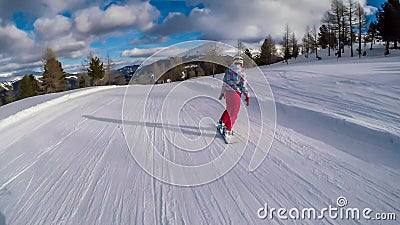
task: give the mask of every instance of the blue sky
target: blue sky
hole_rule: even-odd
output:
[[[201,39],[222,41],[232,43],[238,39],[244,40],[247,45],[252,48],[258,48],[261,42],[268,34],[278,40],[282,36],[284,26],[287,22],[300,40],[307,26],[319,25],[321,17],[329,8],[330,0],[232,0],[228,1],[216,0],[191,0],[187,1],[173,0],[154,0],[150,1],[136,0],[67,0],[18,0],[10,1],[0,0],[0,79],[4,80],[16,74],[20,75],[32,71],[41,71],[41,58],[47,47],[51,47],[56,53],[67,72],[79,71],[86,57],[90,52],[103,58],[108,54],[118,67],[143,61],[147,57],[161,48],[184,41]],[[355,0],[360,2],[369,13],[373,13],[385,0]]]

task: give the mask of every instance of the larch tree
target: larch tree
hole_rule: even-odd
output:
[[[360,3],[357,3],[356,6],[356,13],[358,29],[358,52],[359,58],[361,57],[362,53],[361,47],[362,43],[362,34],[365,29],[366,25],[367,27],[367,22],[365,13],[363,8]]]
[[[347,11],[346,9],[349,22],[348,25],[349,25],[350,37],[350,54],[352,58],[354,56],[353,47],[354,39],[353,41],[354,33],[354,26],[357,21],[356,20],[357,18],[355,14],[356,12],[356,2],[353,0],[348,0]]]
[[[375,43],[375,39],[378,34],[377,27],[377,23],[375,22],[371,22],[369,26],[367,34],[368,35],[368,39],[371,43],[370,48],[371,51],[373,48],[373,44]]]
[[[282,47],[284,61],[285,59],[286,63],[288,59],[291,58],[291,51],[290,53],[291,47],[290,39],[291,37],[291,32],[290,28],[288,24],[286,24],[282,39],[281,43]]]
[[[291,35],[291,48],[292,46],[291,52],[292,56],[296,59],[298,57],[299,53],[299,47],[297,39],[295,34],[294,31]]]
[[[338,46],[337,57],[341,57],[342,51],[344,44],[344,24],[345,24],[344,20],[345,20],[344,16],[345,12],[345,8],[342,0],[332,0],[330,13],[334,19],[334,20],[331,21],[332,28],[337,34]]]

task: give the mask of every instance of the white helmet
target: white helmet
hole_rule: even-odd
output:
[[[239,56],[241,55],[237,55],[234,57],[233,64],[241,64],[239,65],[243,66],[243,57]]]

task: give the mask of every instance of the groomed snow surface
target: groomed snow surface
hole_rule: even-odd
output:
[[[253,152],[245,152],[238,164],[223,177],[207,184],[193,187],[181,187],[167,184],[154,179],[139,166],[133,158],[125,140],[124,128],[131,127],[137,134],[134,149],[146,151],[152,144],[143,135],[151,135],[156,144],[164,147],[159,151],[177,162],[193,165],[206,162],[215,158],[225,146],[221,138],[215,136],[208,152],[196,152],[192,157],[182,156],[165,140],[163,128],[176,133],[183,132],[189,139],[202,134],[198,128],[202,118],[213,116],[217,120],[222,112],[223,106],[212,107],[200,104],[207,98],[199,98],[200,102],[186,107],[178,125],[160,123],[158,114],[163,102],[156,96],[170,91],[176,84],[156,85],[151,98],[147,98],[142,86],[130,87],[133,94],[126,96],[125,104],[140,111],[144,101],[153,108],[144,117],[150,126],[140,126],[139,121],[121,121],[122,107],[126,87],[100,87],[29,98],[0,107],[0,225],[29,224],[213,224],[399,224],[400,210],[400,56],[380,57],[382,56],[348,59],[294,62],[261,68],[270,83],[276,101],[277,125],[274,142],[264,162],[253,173],[247,170]],[[348,203],[346,207],[363,209],[368,207],[374,211],[369,216],[374,217],[376,213],[396,213],[397,221],[342,219],[331,219],[325,213],[325,220],[279,220],[276,211],[273,219],[260,219],[257,215],[258,209],[267,203],[270,208],[314,208],[318,210],[330,206],[337,207],[337,197],[345,197]],[[205,85],[201,79],[193,79],[183,85],[188,95],[218,97],[219,85]],[[238,146],[247,134],[241,120],[234,127],[237,133],[233,147]],[[182,103],[170,97],[165,104],[180,107]],[[256,108],[254,104],[247,108],[242,107],[241,112],[252,113]],[[261,147],[267,149],[269,144],[261,141]],[[257,134],[250,133],[250,145],[254,143],[251,138]],[[256,126],[257,120],[252,117],[251,122]],[[257,93],[261,101],[264,93]]]

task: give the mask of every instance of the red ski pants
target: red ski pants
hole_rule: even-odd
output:
[[[241,97],[240,99],[241,94],[239,92],[231,91],[225,91],[226,106],[226,110],[223,113],[221,117],[222,122],[226,125],[227,130],[231,131],[234,124],[237,118],[240,109]]]

